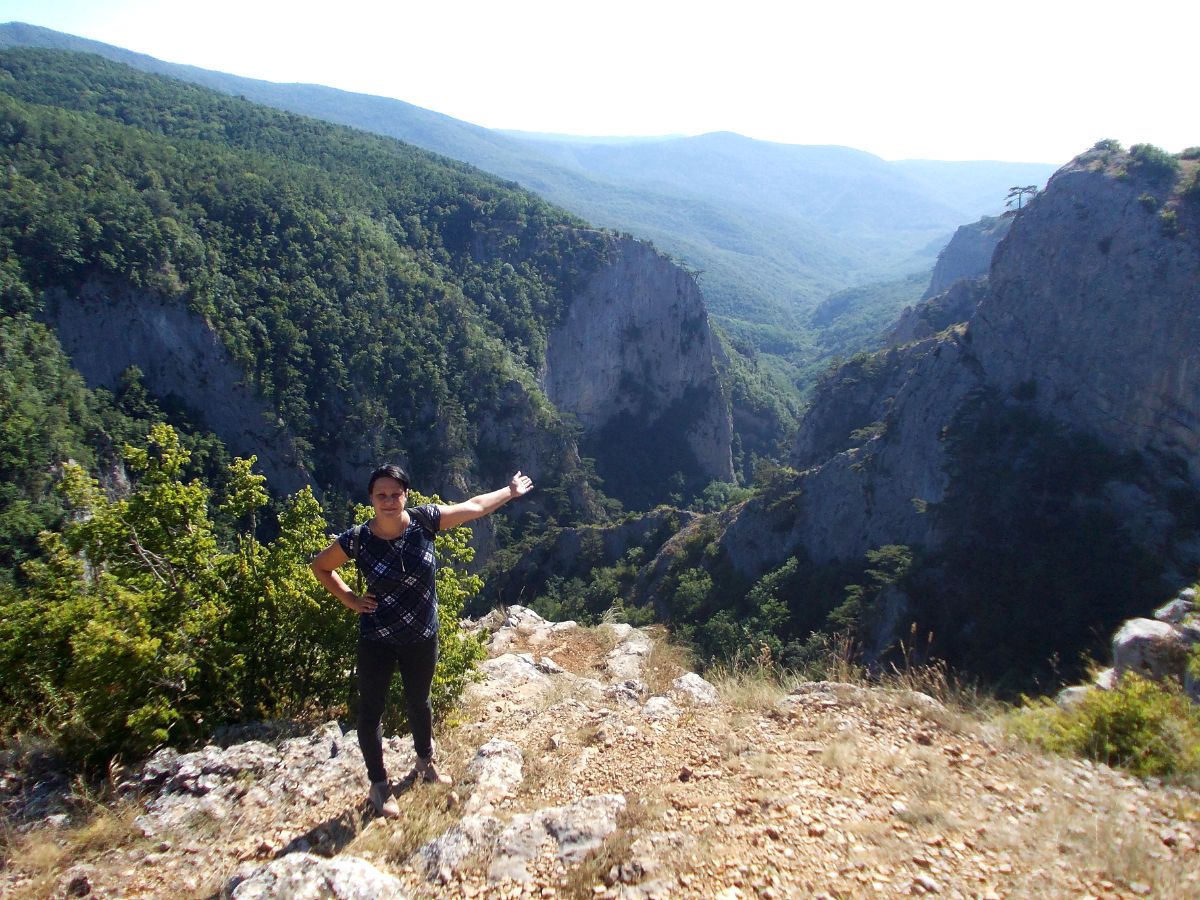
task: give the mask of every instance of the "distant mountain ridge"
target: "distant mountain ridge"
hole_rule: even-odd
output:
[[[0,26],[0,46],[37,46],[93,53],[148,71],[171,76],[274,107],[397,138],[508,178],[594,223],[646,238],[700,274],[706,300],[717,321],[754,347],[775,347],[769,351],[802,368],[818,365],[827,344],[809,322],[808,313],[830,293],[874,281],[891,281],[932,266],[935,256],[958,225],[998,212],[1010,184],[1043,183],[1056,166],[1037,163],[888,161],[850,148],[771,144],[728,133],[630,140],[577,138],[492,131],[400,101],[305,84],[277,84],[162,61],[105,44],[19,23]]]

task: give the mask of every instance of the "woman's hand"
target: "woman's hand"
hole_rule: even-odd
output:
[[[508,487],[510,494],[513,498],[518,498],[528,493],[532,490],[533,484],[532,479],[518,471],[511,479]]]
[[[356,594],[352,594],[346,602],[347,607],[360,614],[369,614],[374,612],[377,606],[377,602],[374,595],[369,593],[360,596]]]

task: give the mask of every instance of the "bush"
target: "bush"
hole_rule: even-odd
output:
[[[1200,711],[1174,683],[1156,683],[1128,673],[1113,691],[1092,690],[1074,709],[1062,710],[1050,700],[1031,701],[1014,719],[1013,728],[1020,735],[1056,753],[1086,757],[1113,766],[1124,768],[1139,776],[1200,775]]]
[[[1151,144],[1143,143],[1134,145],[1130,148],[1131,168],[1140,173],[1150,178],[1159,179],[1173,178],[1179,169],[1179,161],[1175,156]]]
[[[227,497],[218,506],[203,482],[181,480],[187,456],[172,428],[156,425],[145,448],[126,447],[126,464],[139,480],[130,497],[111,501],[79,467],[67,466],[62,485],[76,516],[60,533],[43,534],[43,558],[26,566],[27,590],[0,590],[0,712],[8,728],[42,730],[77,762],[102,765],[115,754],[138,757],[164,744],[186,744],[209,735],[215,726],[232,722],[344,710],[354,666],[356,620],[317,583],[308,568],[308,557],[329,541],[319,504],[306,488],[290,500],[280,517],[281,535],[266,545],[255,537],[255,514],[267,501],[262,477],[252,473],[253,459],[233,462]],[[480,579],[454,568],[470,560],[467,529],[439,534],[438,594],[441,607],[441,658],[433,688],[434,712],[443,717],[457,702],[484,651],[481,642],[462,634],[458,623],[465,600],[479,589]],[[222,546],[213,523],[214,515],[239,525],[230,546]]]
[[[1114,139],[1102,139],[1092,146],[1092,150],[1104,152],[1119,152],[1123,149],[1121,143]]]

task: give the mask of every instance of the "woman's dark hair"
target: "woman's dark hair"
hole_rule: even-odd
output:
[[[392,478],[402,484],[403,488],[407,491],[410,485],[409,475],[399,466],[395,464],[386,464],[380,466],[373,471],[370,477],[368,485],[368,498],[372,494],[374,485],[377,480],[384,477]]]

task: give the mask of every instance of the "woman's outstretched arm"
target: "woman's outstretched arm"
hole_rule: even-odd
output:
[[[441,516],[440,529],[446,530],[489,515],[508,502],[523,496],[532,490],[533,481],[519,471],[512,478],[507,487],[487,493],[478,495],[460,503],[439,506]]]

